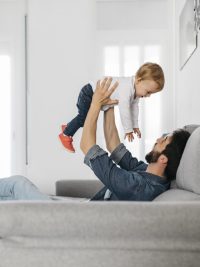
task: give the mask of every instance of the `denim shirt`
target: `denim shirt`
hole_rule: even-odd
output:
[[[169,189],[171,183],[167,179],[147,172],[146,171],[148,165],[142,161],[138,161],[137,158],[132,157],[131,153],[127,150],[125,146],[121,143],[111,154],[109,158],[107,152],[102,149],[97,145],[95,145],[89,150],[84,159],[84,163],[90,167],[95,174],[102,182],[105,186],[90,200],[105,200],[105,195],[110,195],[106,200],[113,200],[136,201],[151,201],[160,194]],[[109,192],[110,190],[110,194],[106,194]]]

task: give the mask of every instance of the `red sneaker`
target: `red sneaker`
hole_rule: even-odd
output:
[[[63,133],[62,133],[58,135],[60,136],[59,137],[62,144],[66,149],[68,152],[75,153],[75,150],[72,143],[73,141],[72,137],[71,136],[67,136],[63,135]]]
[[[68,125],[61,125],[62,132],[64,132],[64,131],[67,126]]]

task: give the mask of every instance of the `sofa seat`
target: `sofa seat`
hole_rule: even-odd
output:
[[[169,266],[186,267],[192,266],[199,267],[200,257],[200,203],[191,201],[187,202],[103,202],[70,203],[59,201],[43,201],[15,202],[9,201],[0,205],[0,230],[1,242],[0,246],[1,256],[0,266],[5,267],[31,267],[35,266],[40,267],[64,267],[68,266],[73,267],[133,267],[165,267]]]

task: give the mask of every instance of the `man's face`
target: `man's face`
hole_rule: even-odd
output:
[[[170,144],[172,140],[172,134],[168,134],[168,135],[163,136],[157,139],[155,144],[151,152],[148,153],[145,157],[146,161],[149,163],[153,163],[157,162],[157,161],[159,157],[162,153],[168,144]]]

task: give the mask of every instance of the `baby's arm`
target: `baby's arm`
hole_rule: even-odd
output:
[[[139,102],[140,101],[136,100],[132,102],[131,105],[131,114],[133,126],[133,128],[139,128],[138,120],[139,114]]]
[[[131,108],[132,120],[133,126],[133,130],[136,135],[137,133],[138,138],[141,138],[141,133],[139,127],[138,121],[139,113],[139,101],[138,99],[136,100],[133,102],[132,101]]]
[[[128,139],[129,142],[133,140],[134,139],[133,134],[133,129],[132,116],[131,112],[130,103],[129,99],[120,99],[119,102],[119,108],[120,116],[122,124],[125,134],[125,138],[129,138]]]

